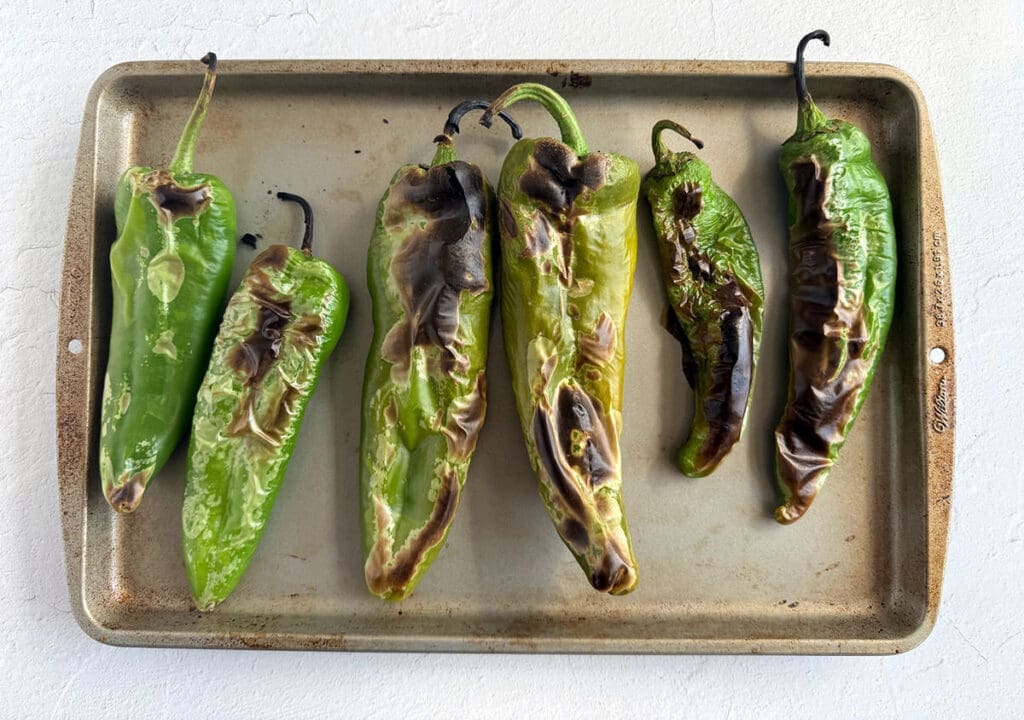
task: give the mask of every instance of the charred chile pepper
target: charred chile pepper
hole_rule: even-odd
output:
[[[115,198],[115,218],[118,237],[110,251],[113,303],[109,354],[104,383],[100,433],[99,466],[104,493],[111,507],[125,513],[136,509],[150,480],[165,464],[185,432],[229,283],[235,250],[235,206],[229,190],[214,176],[193,172],[195,145],[216,81],[216,56],[211,52],[201,60],[208,66],[203,86],[168,168],[137,167],[127,170],[120,179]]]
[[[309,205],[301,197],[278,192],[281,199],[298,203],[304,211],[305,232],[300,251],[283,245],[271,245],[254,260],[226,308],[206,374],[198,393],[189,449],[182,519],[184,556],[193,595],[198,609],[207,611],[226,598],[240,580],[259,542],[290,460],[308,401],[315,389],[320,374],[343,329],[349,307],[349,293],[343,278],[325,261],[312,256],[313,219]]]
[[[360,458],[361,508],[366,583],[370,591],[381,598],[399,600],[412,592],[440,550],[455,514],[486,410],[486,359],[493,288],[492,243],[496,215],[493,191],[478,167],[457,159],[453,138],[466,111],[486,108],[487,102],[467,101],[453,109],[441,135],[434,139],[438,146],[431,165],[406,165],[398,170],[380,202],[368,256],[367,277],[373,303],[374,335],[365,370]],[[517,124],[505,117],[516,139],[522,136]]]
[[[638,574],[623,507],[620,445],[626,311],[632,288],[637,249],[636,211],[641,174],[635,161],[620,155],[589,151],[572,110],[563,98],[544,85],[525,83],[511,87],[494,102],[482,120],[487,125],[493,113],[524,99],[540,102],[557,119],[563,141],[547,138],[522,140],[512,147],[504,161],[498,188],[502,270],[501,308],[505,343],[521,425],[544,504],[561,537],[588,576],[595,589],[621,595],[635,588]]]
[[[644,180],[643,189],[651,207],[665,284],[672,312],[668,316],[669,327],[682,346],[684,375],[695,393],[694,418],[690,436],[678,453],[677,465],[689,477],[702,477],[713,471],[741,436],[751,396],[761,334],[764,294],[759,259],[747,222],[738,206],[712,179],[709,167],[691,152],[669,153],[660,135],[668,128],[691,140],[699,149],[704,146],[683,127],[669,120],[661,120],[652,129],[652,144],[657,163]]]
[[[798,45],[795,67],[797,97],[799,102],[797,132],[784,143],[779,163],[789,192],[790,254],[790,378],[788,403],[776,432],[776,475],[784,503],[774,513],[780,523],[790,523],[801,517],[811,504],[833,464],[868,393],[884,347],[893,312],[896,270],[896,247],[891,202],[885,181],[872,159],[870,144],[863,131],[847,121],[826,118],[815,105],[806,87],[803,54],[808,42],[815,39],[829,45],[829,35],[820,29],[805,36]]]

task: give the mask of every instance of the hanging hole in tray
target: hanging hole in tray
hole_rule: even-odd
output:
[[[946,351],[940,347],[934,347],[929,350],[928,357],[931,363],[937,365],[943,363],[946,359]]]
[[[83,349],[83,344],[81,340],[77,339],[72,339],[68,344],[67,348],[70,353],[74,355],[78,355],[82,353]]]

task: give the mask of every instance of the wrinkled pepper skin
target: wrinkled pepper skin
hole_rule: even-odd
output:
[[[742,435],[751,398],[761,336],[764,296],[759,257],[744,216],[734,201],[712,179],[709,167],[691,152],[669,153],[660,138],[664,129],[673,129],[702,147],[682,126],[664,119],[655,125],[651,137],[657,163],[644,180],[643,191],[650,205],[670,308],[669,327],[682,346],[684,375],[694,392],[694,414],[690,436],[678,452],[677,465],[689,477],[702,477],[712,472]]]
[[[635,161],[620,155],[589,151],[566,101],[544,85],[525,83],[511,88],[495,101],[487,115],[524,99],[540,101],[559,122],[563,141],[547,138],[522,140],[512,147],[503,164],[498,188],[502,273],[501,308],[505,346],[523,434],[545,506],[561,538],[579,562],[595,590],[617,594],[633,591],[639,577],[623,506],[620,438],[622,427],[622,395],[625,358],[625,320],[633,282],[637,248],[636,212],[641,174]]]
[[[774,515],[780,523],[791,523],[805,514],[830,470],[869,391],[883,351],[893,312],[896,275],[896,245],[891,202],[885,181],[873,161],[869,140],[859,128],[845,121],[826,118],[813,103],[804,81],[803,52],[808,40],[819,39],[829,45],[828,34],[818,30],[802,39],[798,48],[796,69],[799,110],[797,132],[784,143],[779,164],[789,192],[790,254],[790,377],[788,402],[776,432],[776,474],[783,501]]]
[[[486,360],[493,292],[492,249],[496,216],[493,191],[479,168],[456,158],[453,137],[466,110],[486,108],[486,102],[468,101],[452,110],[431,166],[413,164],[400,167],[380,201],[368,255],[367,278],[373,305],[374,333],[364,375],[360,453],[361,513],[366,585],[372,593],[384,599],[399,600],[411,594],[441,549],[455,515],[486,410]]]
[[[115,510],[129,513],[137,507],[150,480],[165,464],[185,433],[230,279],[236,244],[235,206],[230,192],[216,177],[191,171],[196,141],[214,87],[216,59],[212,52],[202,60],[209,65],[203,88],[168,169],[134,167],[123,173],[114,199],[117,239],[110,251],[113,303],[109,352],[101,410],[99,466],[104,495]]]
[[[198,393],[188,456],[186,485],[182,516],[184,558],[195,604],[199,610],[209,610],[228,596],[240,580],[260,540],[288,466],[307,405],[325,363],[341,335],[348,312],[349,293],[343,278],[325,261],[312,256],[307,240],[301,250],[272,244],[253,261],[225,311],[206,374]],[[282,192],[278,196],[290,200],[296,197]],[[307,239],[311,232],[311,222],[307,221]]]

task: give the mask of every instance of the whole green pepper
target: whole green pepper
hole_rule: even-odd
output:
[[[746,221],[738,206],[711,178],[710,168],[691,152],[669,153],[660,136],[668,128],[691,140],[700,149],[704,145],[676,122],[661,120],[652,129],[652,145],[657,163],[645,178],[643,189],[651,207],[665,284],[672,311],[668,316],[670,329],[682,346],[684,375],[695,392],[694,417],[690,436],[678,452],[677,464],[688,477],[702,477],[712,472],[741,437],[750,401],[761,336],[764,294],[758,254]]]
[[[236,246],[235,206],[231,194],[218,178],[192,171],[196,142],[215,84],[216,56],[210,52],[202,60],[207,66],[205,82],[168,168],[136,167],[125,172],[118,185],[115,201],[115,217],[118,237],[110,252],[113,299],[110,347],[104,383],[100,431],[99,466],[104,493],[111,507],[125,513],[136,509],[150,480],[165,464],[185,432],[229,282]]]
[[[777,479],[784,501],[774,514],[779,523],[792,523],[806,512],[832,465],[868,393],[884,347],[893,312],[896,271],[896,249],[891,202],[885,181],[872,159],[870,143],[862,131],[849,122],[824,117],[807,92],[803,56],[805,47],[812,38],[829,45],[829,35],[820,29],[805,36],[798,45],[795,72],[799,106],[797,132],[784,143],[779,163],[789,192],[790,252],[790,378],[788,403],[775,434]]]
[[[342,333],[348,311],[349,291],[343,279],[328,262],[311,255],[313,223],[310,207],[301,197],[278,192],[281,199],[298,203],[304,211],[305,232],[300,251],[281,245],[271,245],[254,260],[226,308],[206,374],[198,393],[188,456],[186,484],[182,515],[184,558],[196,607],[207,611],[226,598],[239,582],[259,542],[290,460],[306,407],[324,365]]]
[[[542,84],[526,83],[511,87],[494,102],[481,122],[488,123],[492,114],[521,100],[537,100],[557,119],[563,142],[549,138],[522,140],[512,147],[504,162],[498,187],[502,268],[501,308],[505,343],[521,425],[544,504],[562,538],[596,589],[622,595],[635,588],[638,574],[623,507],[620,445],[622,392],[625,357],[625,320],[633,282],[637,248],[636,212],[640,179],[637,162],[620,155],[589,151],[572,110],[563,98]]]
[[[466,111],[486,108],[487,102],[467,101],[451,110],[431,165],[405,165],[397,171],[380,202],[368,256],[367,277],[373,303],[374,335],[366,365],[363,393],[360,458],[361,510],[366,583],[370,591],[381,598],[399,600],[412,592],[440,550],[455,514],[486,410],[486,359],[493,288],[492,253],[495,213],[493,192],[479,168],[456,158],[453,138]],[[522,137],[517,125],[506,117],[515,137]]]

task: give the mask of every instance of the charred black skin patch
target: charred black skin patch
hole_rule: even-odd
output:
[[[572,228],[579,214],[574,202],[585,191],[596,191],[606,183],[609,162],[607,157],[599,153],[591,153],[581,160],[572,149],[560,142],[550,139],[541,139],[536,141],[530,157],[529,166],[519,179],[519,190],[544,210],[535,214],[532,228],[525,230],[525,256],[538,257],[546,254],[557,239],[561,252],[558,265],[560,281],[567,287],[573,284],[572,259]]]
[[[710,430],[696,457],[696,464],[701,467],[714,467],[725,457],[740,437],[753,376],[753,323],[748,304],[735,278],[714,265],[709,257],[700,252],[696,244],[697,232],[693,222],[703,208],[703,188],[685,182],[676,189],[673,199],[679,239],[672,244],[673,253],[670,280],[677,285],[690,281],[710,291],[714,309],[710,317],[704,317],[704,313],[681,309],[687,314],[699,317],[692,327],[684,329],[673,311],[666,314],[666,328],[681,343],[683,374],[691,388],[697,389],[699,366],[694,356],[694,345],[701,347],[711,342],[711,337],[704,343],[701,335],[710,331],[709,322],[716,326],[721,338],[715,356],[707,359],[706,371],[710,377],[710,383],[704,391],[700,409]]]
[[[314,347],[323,331],[321,320],[313,316],[294,317],[289,299],[279,299],[267,278],[266,271],[279,271],[285,267],[289,251],[284,245],[272,245],[260,254],[253,263],[246,282],[250,300],[258,306],[256,328],[232,350],[227,359],[228,366],[244,376],[244,390],[228,430],[229,435],[241,435],[249,432],[250,413],[259,390],[278,357],[286,335],[295,343]],[[292,407],[299,395],[299,390],[287,384],[280,397],[276,399],[274,407],[267,414],[265,431],[270,438],[278,437],[285,427],[292,413]]]
[[[577,197],[586,189],[596,190],[605,184],[608,163],[605,157],[597,153],[593,153],[580,160],[566,144],[549,139],[542,139],[537,141],[532,152],[530,166],[522,175],[519,182],[520,190],[530,198],[557,214],[564,215],[569,214]]]
[[[828,173],[812,158],[793,163],[794,195],[797,205],[797,221],[792,230],[790,291],[791,295],[791,322],[790,349],[793,374],[792,398],[776,432],[777,450],[786,462],[779,464],[780,478],[792,492],[791,504],[799,513],[806,509],[816,493],[815,478],[831,464],[828,458],[830,445],[842,440],[870,365],[861,355],[869,337],[861,308],[844,308],[841,299],[840,277],[842,269],[832,239],[836,226],[830,219],[826,210],[830,186]],[[833,339],[842,328],[848,330],[845,363],[841,345]]]
[[[487,198],[480,169],[461,161],[455,161],[423,170],[406,173],[390,190],[392,200],[388,211],[402,218],[423,217],[426,226],[412,232],[392,261],[391,271],[399,289],[406,315],[405,326],[391,333],[381,352],[386,359],[396,365],[408,365],[411,347],[435,345],[442,349],[442,369],[449,373],[455,366],[457,355],[454,345],[459,321],[459,297],[462,290],[477,294],[488,288],[483,249],[487,224]]]
[[[571,467],[586,481],[591,489],[596,489],[615,476],[617,464],[601,414],[590,397],[575,384],[562,384],[555,397],[555,407],[549,411],[540,406],[534,411],[533,432],[539,460],[558,494],[577,517],[585,518],[585,504],[571,475]]]
[[[257,324],[253,332],[236,347],[229,356],[228,364],[246,376],[245,386],[252,387],[260,385],[280,351],[285,329],[292,316],[290,309],[290,302],[286,300],[276,301],[265,295],[254,294],[251,299],[259,306]]]
[[[172,182],[168,182],[155,187],[152,192],[152,201],[162,216],[169,221],[173,222],[181,218],[198,216],[209,205],[212,196],[208,184],[193,188],[183,188]]]

